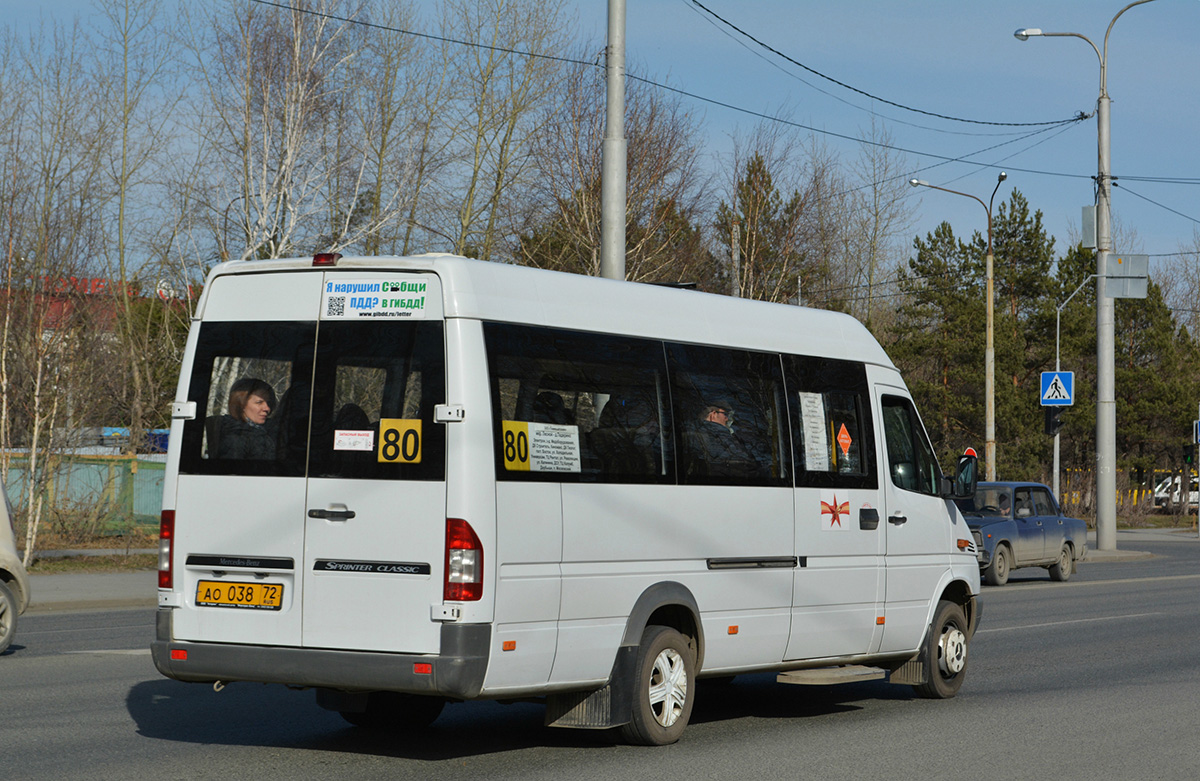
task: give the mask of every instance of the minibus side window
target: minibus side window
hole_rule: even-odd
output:
[[[484,333],[487,346],[495,431],[496,472],[499,479],[571,482],[597,482],[668,483],[674,481],[668,390],[661,342],[651,340],[500,323],[484,323]]]
[[[687,484],[776,486],[790,485],[790,442],[784,421],[783,384],[779,355],[670,343],[667,348],[674,410],[680,445],[680,482]]]
[[[883,396],[882,401],[882,412],[887,449],[888,465],[892,481],[898,488],[934,496],[939,496],[938,485],[940,471],[914,407],[908,399],[895,396]]]
[[[876,454],[865,367],[861,364],[835,359],[804,356],[785,356],[784,361],[795,447],[794,456],[797,467],[797,485],[811,487],[872,489],[879,487],[876,472]]]
[[[188,399],[197,403],[197,419],[185,422],[180,464],[182,473],[303,476],[309,405],[307,379],[311,376],[316,327],[314,323],[280,322],[211,322],[202,324],[188,389]]]

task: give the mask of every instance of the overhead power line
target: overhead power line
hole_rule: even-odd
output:
[[[1023,123],[977,120],[957,117],[912,107],[874,95],[818,71],[796,60],[762,41],[711,10],[697,0],[689,0],[693,5],[736,32],[773,54],[814,75],[838,86],[884,104],[907,111],[945,120],[971,124],[1010,127],[1026,127],[1051,126],[1074,123],[1091,118],[1091,114],[1080,112],[1071,118],[1045,122],[1027,122]]]
[[[983,122],[952,117],[941,117],[958,121],[1013,127],[1037,127],[1041,129],[974,152],[955,157],[905,148],[860,138],[799,123],[673,87],[642,77],[627,73],[627,78],[704,103],[767,121],[791,126],[821,135],[942,161],[938,164],[961,162],[982,167],[998,167],[998,164],[973,161],[968,158],[1011,143],[1015,143],[1049,130],[1087,119],[1088,115],[1081,114],[1071,119],[1039,123],[1013,123]],[[589,67],[599,67],[596,63],[569,57],[537,53],[452,38],[400,28],[296,6],[274,0],[245,0],[251,3],[287,11],[296,12],[369,28],[416,37],[437,42]],[[1092,179],[1088,175],[1023,168],[1009,165],[1006,170],[1037,175],[1082,179]],[[886,101],[812,70],[813,73],[834,83],[890,105],[935,116],[943,116]],[[691,0],[699,7],[724,23],[729,24],[698,2]],[[1191,180],[1181,179],[1180,183],[1191,183]],[[806,66],[796,63],[807,70],[811,70]],[[1126,177],[1134,181],[1138,177]]]

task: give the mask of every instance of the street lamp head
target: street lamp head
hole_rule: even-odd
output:
[[[1005,181],[1007,178],[1007,176],[1006,172],[1001,171],[998,176],[998,183]]]
[[[923,186],[929,186],[929,183],[925,181],[914,178],[909,180],[909,184],[914,187]]]
[[[1018,40],[1025,41],[1032,37],[1038,37],[1043,35],[1043,31],[1039,28],[1022,28],[1015,31],[1014,35]]]

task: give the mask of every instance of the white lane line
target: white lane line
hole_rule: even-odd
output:
[[[977,630],[976,634],[1000,632],[1030,629],[1064,626],[1065,625],[1130,619],[1166,615],[1162,612],[1148,612],[1150,613],[1129,614],[1125,615],[1083,619],[1078,619],[1044,623],[1024,625],[1009,627],[1003,627]]]
[[[150,648],[143,648],[139,649],[109,649],[68,651],[63,653],[68,655],[73,654],[95,654],[118,655],[129,655],[136,656],[151,655]]]

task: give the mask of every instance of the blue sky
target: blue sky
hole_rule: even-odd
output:
[[[996,122],[1043,122],[1094,111],[1099,92],[1099,59],[1085,40],[1041,37],[1019,42],[1012,33],[1023,26],[1087,35],[1102,49],[1108,22],[1129,1],[1029,0],[984,3],[947,0],[839,0],[835,2],[764,0],[700,0],[707,8],[800,63],[879,98],[940,114]],[[1010,175],[996,196],[997,204],[1015,187],[1040,211],[1061,255],[1079,225],[1081,207],[1093,203],[1093,181],[1097,168],[1097,126],[1095,118],[982,153],[972,154],[1017,135],[961,135],[1022,130],[943,121],[876,102],[800,70],[712,20],[687,0],[629,0],[627,10],[628,70],[702,96],[769,114],[788,106],[792,120],[829,133],[857,137],[877,117],[899,147],[925,153],[907,155],[915,177],[988,200],[1001,168]],[[1136,242],[1117,251],[1163,254],[1193,246],[1200,223],[1200,80],[1200,52],[1194,44],[1200,28],[1200,1],[1160,0],[1127,10],[1113,27],[1108,48],[1112,173],[1118,177],[1191,177],[1192,185],[1128,181],[1113,192],[1114,216],[1124,228],[1136,230]],[[976,201],[923,189],[914,234],[924,235],[946,219],[959,235],[986,230],[986,212]],[[735,128],[752,126],[754,118],[701,103],[714,147]],[[605,2],[577,2],[583,32],[602,37],[607,26]],[[827,144],[848,159],[856,154],[855,144],[828,134]],[[998,167],[943,162],[931,155],[966,158]]]
[[[1015,39],[1012,32],[1021,26],[1084,34],[1102,47],[1108,22],[1126,3],[1122,0],[1015,0],[989,3],[959,0],[700,0],[708,8],[796,61],[878,98],[935,113],[992,122],[1044,122],[1094,111],[1099,90],[1099,60],[1089,45],[1076,38]],[[857,155],[856,144],[837,136],[858,137],[874,120],[889,131],[896,146],[907,150],[911,175],[988,200],[1000,169],[1010,174],[995,198],[998,204],[1015,187],[1040,211],[1060,255],[1079,226],[1081,206],[1093,203],[1093,177],[1097,170],[1097,128],[1095,118],[1024,140],[1014,140],[1035,128],[1009,128],[945,121],[899,109],[839,87],[789,64],[715,22],[687,0],[627,0],[627,63],[630,72],[715,101],[773,115],[785,109],[791,120],[822,132],[829,147],[847,160]],[[1200,185],[1136,181],[1122,177],[1200,178],[1200,79],[1200,52],[1194,44],[1200,29],[1200,0],[1157,0],[1129,10],[1117,21],[1108,43],[1108,88],[1112,101],[1112,173],[1119,178],[1113,201],[1116,222],[1136,240],[1115,246],[1116,251],[1152,253],[1155,264],[1182,262],[1170,254],[1194,246],[1200,233]],[[986,213],[973,200],[923,189],[911,234],[923,236],[945,219],[963,236],[986,229]],[[700,101],[687,101],[702,115],[709,151],[728,152],[730,134],[753,127],[757,118]],[[17,25],[40,14],[62,19],[91,7],[86,0],[0,0],[0,18]],[[579,36],[603,42],[606,29],[606,0],[567,0],[577,16]],[[974,161],[942,164],[935,155]],[[1003,142],[1012,142],[988,152],[979,151]]]

